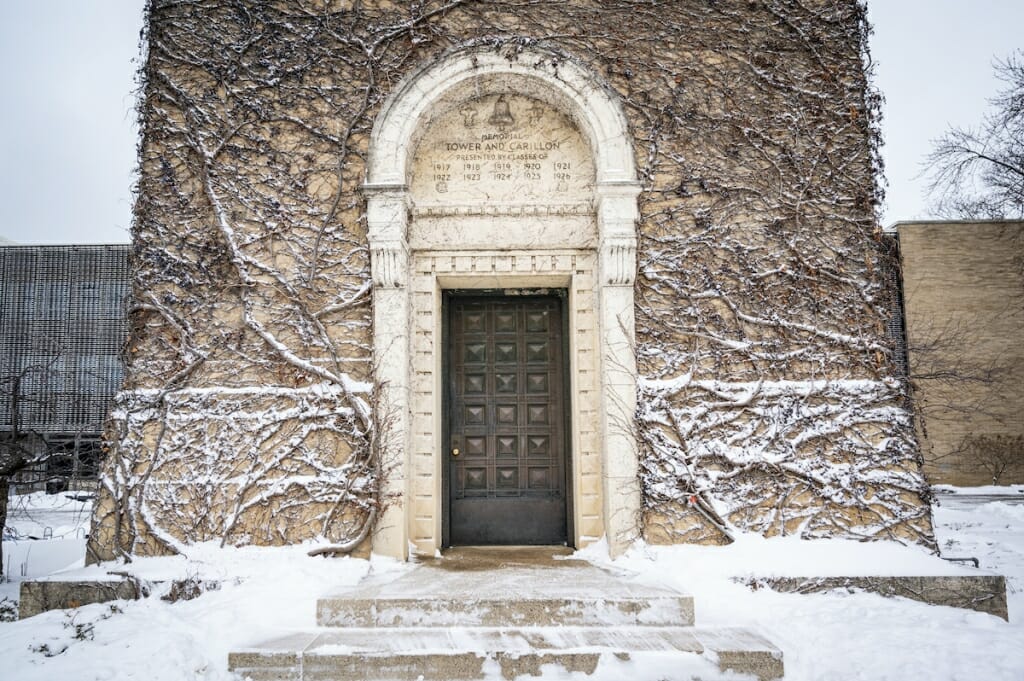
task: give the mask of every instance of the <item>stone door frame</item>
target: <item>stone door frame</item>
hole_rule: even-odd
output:
[[[411,552],[432,556],[442,542],[441,445],[441,293],[443,289],[564,287],[570,291],[570,400],[576,425],[571,454],[575,498],[573,543],[580,548],[605,536],[612,556],[620,554],[639,534],[640,512],[637,447],[632,427],[636,405],[634,290],[639,190],[628,128],[620,103],[601,79],[568,57],[534,47],[509,55],[486,46],[457,49],[413,73],[398,86],[379,113],[371,136],[365,189],[373,292],[374,374],[382,395],[383,510],[373,536],[373,552],[405,559]],[[410,251],[408,236],[412,210],[406,183],[411,151],[431,112],[485,92],[522,91],[561,110],[580,130],[592,151],[596,174],[593,209],[598,235],[597,249],[574,249],[554,244],[522,250],[466,250],[453,243],[450,250]],[[593,431],[584,430],[589,418]]]

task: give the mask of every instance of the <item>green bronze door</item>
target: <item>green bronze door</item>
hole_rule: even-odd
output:
[[[448,512],[446,524],[448,545],[526,545],[567,543],[567,473],[565,363],[562,299],[557,296],[447,296],[447,429],[446,438]]]

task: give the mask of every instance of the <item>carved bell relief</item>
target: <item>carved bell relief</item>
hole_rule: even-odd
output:
[[[510,105],[505,96],[506,95],[500,95],[494,104],[493,111],[488,121],[489,124],[496,127],[503,132],[515,124],[515,119],[512,114]]]

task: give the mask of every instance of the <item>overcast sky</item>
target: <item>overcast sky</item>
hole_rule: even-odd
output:
[[[60,0],[30,1],[0,0],[0,236],[19,243],[107,243],[129,241],[132,174],[135,162],[134,83],[143,0]],[[871,46],[876,66],[876,82],[886,98],[884,129],[888,197],[883,223],[928,217],[919,166],[932,141],[950,125],[968,126],[978,122],[999,85],[992,75],[992,61],[1024,46],[1024,0],[870,0],[871,18],[876,30]]]

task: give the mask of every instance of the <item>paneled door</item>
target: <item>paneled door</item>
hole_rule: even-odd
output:
[[[551,545],[567,543],[567,480],[565,344],[561,298],[557,296],[447,296],[447,442],[448,545]]]

